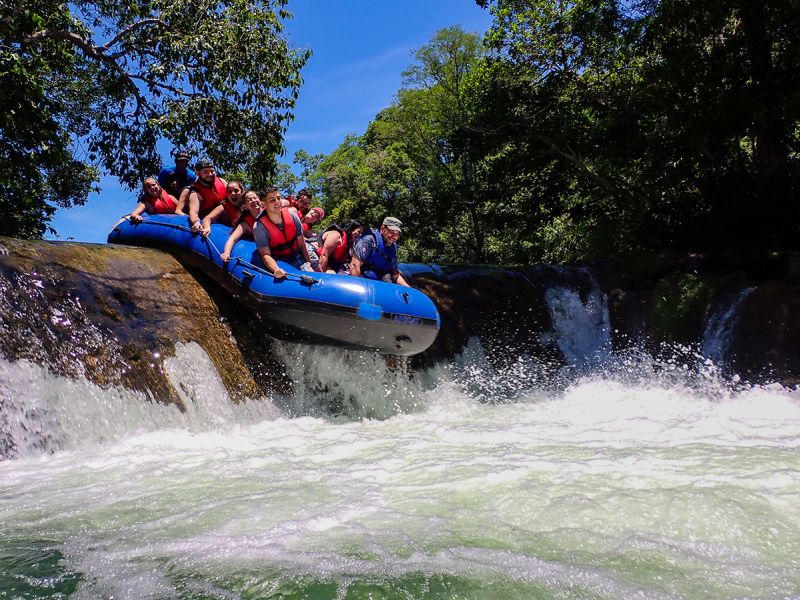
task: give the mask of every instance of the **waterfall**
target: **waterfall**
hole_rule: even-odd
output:
[[[352,419],[376,418],[385,419],[397,414],[415,412],[421,409],[420,398],[426,386],[424,374],[413,374],[409,368],[407,357],[385,357],[376,353],[319,346],[315,347],[300,343],[275,341],[273,346],[285,372],[294,384],[291,397],[275,399],[278,405],[287,416],[318,416],[342,415]]]
[[[552,320],[553,330],[550,339],[555,342],[569,365],[578,366],[594,366],[603,364],[611,355],[610,321],[606,297],[590,276],[591,289],[584,297],[577,291],[569,287],[555,286],[548,289],[545,293],[545,301]],[[548,341],[547,334],[542,341]]]
[[[24,359],[12,362],[0,357],[0,456],[18,456],[112,443],[131,434],[168,429],[182,429],[194,432],[214,430],[237,424],[276,418],[281,414],[270,401],[264,399],[236,404],[231,400],[208,355],[195,343],[177,345],[176,355],[163,361],[168,377],[184,402],[185,410],[181,410],[178,405],[158,402],[153,397],[117,386],[101,387],[82,378],[74,379],[52,373],[49,369]]]
[[[730,345],[732,333],[739,320],[740,314],[739,308],[745,300],[756,288],[748,287],[731,296],[719,303],[715,310],[710,311],[703,333],[701,343],[701,351],[704,356],[718,365],[723,365]]]

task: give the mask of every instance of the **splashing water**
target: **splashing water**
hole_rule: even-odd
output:
[[[584,300],[576,290],[565,287],[552,287],[545,292],[545,299],[552,321],[554,330],[551,336],[556,342],[568,364],[579,366],[595,366],[603,364],[609,359],[611,350],[610,331],[610,320],[605,296],[594,283],[592,289]]]
[[[779,387],[731,387],[711,362],[653,359],[643,353],[611,356],[605,299],[595,290],[584,298],[567,288],[554,288],[547,295],[556,341],[568,364],[556,371],[528,356],[494,367],[477,339],[451,365],[412,375],[403,360],[388,365],[378,356],[278,343],[277,348],[296,387],[292,397],[232,404],[205,353],[195,344],[182,345],[163,366],[186,411],[125,390],[61,378],[26,361],[0,362],[0,429],[19,458],[0,464],[0,594],[13,597],[138,598],[395,598],[680,598],[793,597],[800,589],[798,546],[800,398],[797,391]]]
[[[176,405],[159,403],[143,394],[116,387],[101,388],[84,380],[73,380],[54,375],[44,368],[23,360],[12,363],[0,359],[0,433],[0,450],[26,455],[40,451],[50,452],[84,446],[90,447],[118,440],[132,433],[177,428],[196,432],[277,417],[279,412],[269,401],[234,404],[230,399],[210,359],[196,343],[178,344],[175,357],[165,360],[166,373],[188,409],[183,413]]]
[[[718,365],[724,365],[732,334],[740,315],[739,310],[742,304],[755,289],[754,287],[749,287],[742,290],[718,306],[708,317],[704,330],[701,343],[702,354]]]
[[[323,416],[331,413],[345,415],[351,418],[385,418],[398,413],[413,412],[419,409],[419,397],[425,386],[430,384],[425,376],[413,377],[409,371],[406,358],[396,357],[387,358],[377,354],[353,351],[336,348],[317,347],[312,349],[302,344],[275,341],[274,346],[276,354],[280,357],[289,376],[295,384],[293,397],[279,400],[279,404],[286,414],[293,416],[306,415]],[[391,367],[387,367],[387,361],[391,361]]]
[[[42,442],[25,444],[25,436],[16,437],[19,457],[0,464],[0,597],[49,598],[791,598],[800,595],[800,392],[779,386],[731,388],[713,370],[705,373],[640,357],[619,357],[620,364],[586,371],[559,386],[518,388],[514,402],[482,403],[483,382],[496,376],[473,341],[471,353],[412,382],[399,365],[389,369],[378,359],[286,346],[287,365],[306,377],[292,399],[259,400],[232,405],[199,346],[183,345],[165,367],[187,405],[185,413],[123,390],[64,379],[25,362],[0,362],[3,417]],[[288,418],[327,393],[381,418],[348,419],[315,415]]]

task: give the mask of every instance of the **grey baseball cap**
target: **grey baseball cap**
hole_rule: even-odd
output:
[[[207,158],[201,158],[196,162],[195,167],[195,171],[199,171],[205,168],[214,168],[213,162]]]
[[[401,232],[402,230],[402,223],[399,219],[390,216],[385,218],[382,223],[386,228],[394,231]]]

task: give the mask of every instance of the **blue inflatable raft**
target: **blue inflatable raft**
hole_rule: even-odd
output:
[[[200,268],[233,294],[245,293],[244,300],[263,317],[282,326],[280,337],[406,356],[414,355],[427,349],[436,339],[440,324],[438,311],[430,298],[418,290],[384,282],[342,275],[303,272],[281,261],[280,266],[289,274],[285,278],[277,279],[264,267],[253,242],[242,240],[236,244],[228,264],[221,260],[220,255],[231,228],[215,224],[207,238],[191,231],[185,216],[173,215],[146,215],[141,223],[133,224],[127,218],[121,219],[107,237],[109,243],[161,248],[170,251],[183,261]]]

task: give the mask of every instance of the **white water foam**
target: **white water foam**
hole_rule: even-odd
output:
[[[211,366],[198,348],[186,346],[164,367],[183,394],[189,416],[124,391],[69,382],[23,363],[3,364],[2,383],[14,382],[16,393],[45,394],[40,410],[73,408],[77,418],[61,425],[70,441],[97,415],[120,423],[118,432],[50,454],[33,453],[0,463],[0,549],[45,543],[62,554],[60,570],[81,575],[75,597],[240,597],[301,596],[303,581],[335,586],[329,597],[346,597],[361,584],[412,597],[424,595],[392,588],[420,576],[428,586],[444,575],[458,579],[458,587],[431,597],[509,597],[677,598],[792,597],[800,587],[800,462],[800,392],[775,385],[734,390],[717,380],[676,367],[666,375],[642,359],[638,378],[594,371],[562,389],[528,389],[513,402],[492,404],[477,401],[459,368],[437,370],[435,384],[414,390],[414,408],[380,420],[280,416],[265,402],[263,415],[230,404],[215,375],[197,375]],[[357,398],[358,382],[342,371],[342,354],[313,352],[310,357],[294,355],[298,368],[320,370],[319,383],[336,379]],[[378,361],[367,365],[376,371],[376,402],[393,371]],[[489,368],[473,346],[473,374],[477,381]],[[53,387],[64,388],[65,399],[56,399]]]
[[[557,286],[549,289],[545,292],[545,298],[554,328],[552,335],[567,363],[578,366],[598,366],[607,361],[611,354],[610,323],[606,297],[593,281],[592,288],[586,297],[582,298],[579,292],[569,288]]]
[[[721,304],[708,316],[701,340],[701,353],[717,365],[724,365],[732,334],[739,319],[739,310],[742,304],[756,288],[749,287],[740,291]]]
[[[198,344],[177,344],[175,356],[164,360],[163,367],[174,387],[184,402],[186,410],[182,411],[175,404],[163,404],[144,394],[113,386],[103,388],[82,379],[77,380],[55,375],[45,368],[25,360],[13,362],[0,358],[0,430],[4,435],[5,445],[20,455],[108,443],[133,433],[175,428],[199,431],[277,417],[280,413],[268,400],[255,400],[239,404],[231,401],[210,359]]]
[[[394,414],[417,411],[425,406],[421,401],[423,391],[431,385],[430,378],[423,374],[412,374],[408,368],[408,359],[399,357],[387,357],[374,353],[275,341],[274,345],[275,353],[282,360],[287,373],[294,383],[292,398],[284,400],[282,407],[290,416],[307,415],[324,416],[332,413],[344,415],[349,418],[387,418]]]
[[[281,418],[212,431],[164,430],[128,436],[98,451],[88,448],[0,463],[0,521],[6,539],[21,539],[46,531],[49,539],[59,541],[68,569],[85,574],[78,597],[160,597],[178,595],[176,574],[222,597],[305,577],[336,582],[346,590],[349,581],[401,578],[413,573],[444,574],[487,582],[515,582],[603,597],[692,598],[704,587],[708,597],[754,596],[766,586],[787,595],[798,580],[800,469],[797,462],[800,398],[797,392],[776,386],[721,393],[711,400],[689,387],[637,387],[588,376],[553,398],[532,393],[516,404],[484,405],[461,393],[458,383],[443,383],[426,394],[427,410],[380,420],[337,422],[319,418]]]

